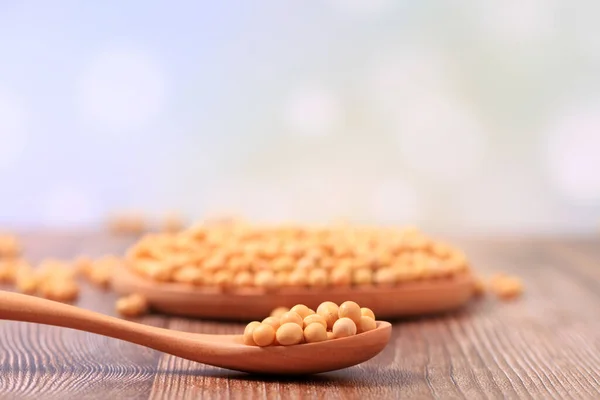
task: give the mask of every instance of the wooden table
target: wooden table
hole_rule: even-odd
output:
[[[463,310],[447,315],[398,321],[394,324],[392,340],[384,352],[368,362],[349,369],[302,379],[281,379],[248,375],[198,364],[117,340],[66,329],[0,321],[0,398],[70,399],[223,398],[271,399],[296,397],[334,399],[339,398],[482,398],[600,398],[600,237],[578,238],[463,239],[453,241],[466,250],[477,270],[485,274],[497,271],[512,272],[522,277],[526,285],[525,297],[513,302],[502,303],[490,298],[474,302]],[[52,234],[23,234],[28,256],[33,262],[45,257],[69,258],[82,254],[97,256],[108,253],[121,254],[133,240],[107,237],[101,234]],[[143,323],[181,330],[209,333],[242,332],[243,324],[207,322],[152,315],[141,319]],[[115,295],[85,285],[79,306],[113,315]]]

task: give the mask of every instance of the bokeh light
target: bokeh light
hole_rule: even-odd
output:
[[[78,103],[82,117],[88,126],[94,127],[93,131],[99,131],[118,134],[135,133],[151,125],[163,110],[166,102],[166,80],[158,64],[148,56],[138,51],[125,48],[117,48],[105,50],[92,59],[87,67],[82,73],[78,83]]]
[[[40,196],[40,200],[42,205],[42,225],[52,227],[63,226],[81,228],[96,226],[104,220],[100,217],[103,212],[96,195],[73,185],[60,184]]]
[[[548,171],[550,175],[550,179],[562,196],[579,204],[588,205],[597,204],[600,200],[600,101],[592,104],[573,106],[557,115],[556,119],[549,129],[547,152]]]
[[[459,101],[442,95],[424,95],[413,98],[411,104],[405,106],[398,110],[396,127],[397,131],[399,151],[408,167],[418,173],[422,178],[436,181],[440,184],[449,184],[458,185],[468,183],[469,178],[480,172],[479,167],[485,156],[487,132],[485,128],[468,108],[461,106]]]
[[[239,4],[235,13],[227,3],[183,1],[176,6],[166,2],[108,0],[101,2],[73,2],[59,6],[13,2],[6,13],[0,13],[0,55],[0,166],[4,192],[19,195],[0,202],[3,211],[0,225],[40,224],[56,226],[99,226],[106,216],[120,207],[156,216],[174,209],[195,219],[211,213],[231,213],[263,220],[329,221],[339,218],[370,223],[414,223],[436,230],[467,231],[596,230],[600,219],[599,147],[600,25],[594,19],[600,9],[597,1],[579,0],[575,3],[558,0],[419,2],[383,0],[328,0],[323,2]]]
[[[307,137],[318,137],[330,134],[338,128],[341,123],[342,115],[342,106],[340,101],[334,93],[324,87],[320,87],[316,85],[307,85],[298,88],[292,92],[287,100],[284,104],[285,108],[283,112],[285,125],[292,133]]]
[[[28,117],[19,100],[7,91],[0,89],[0,171],[9,169],[15,163],[19,160],[23,153],[28,141],[28,134],[27,121]]]

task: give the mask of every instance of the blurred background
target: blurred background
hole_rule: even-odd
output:
[[[310,222],[338,219],[383,224],[414,224],[428,230],[477,233],[583,233],[599,229],[600,219],[600,2],[596,0],[415,1],[401,0],[243,1],[150,1],[0,0],[0,227],[47,228],[98,228],[113,211],[139,210],[152,217],[176,210],[192,220],[211,214],[233,213],[261,221],[300,220]]]

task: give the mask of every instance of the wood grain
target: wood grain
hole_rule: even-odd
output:
[[[326,399],[359,398],[492,398],[560,398],[591,399],[600,398],[600,236],[581,238],[495,238],[453,240],[467,251],[476,269],[484,275],[499,271],[515,273],[524,279],[526,290],[524,297],[512,302],[502,303],[490,297],[470,304],[459,312],[426,318],[413,318],[396,321],[390,346],[379,356],[357,367],[303,379],[281,379],[237,373],[187,361],[116,340],[64,329],[18,323],[0,322],[0,398],[51,398],[146,399],[227,398],[242,399],[321,398]],[[109,253],[120,254],[132,240],[91,233],[51,233],[23,235],[29,257],[35,261],[45,256],[69,258],[85,253],[94,256]],[[242,324],[221,323],[155,315],[143,318],[145,323],[193,332],[210,333],[239,333],[244,329]],[[78,305],[113,315],[114,295],[87,286]]]

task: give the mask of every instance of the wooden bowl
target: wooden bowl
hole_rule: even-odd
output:
[[[146,297],[153,310],[168,314],[209,319],[246,321],[253,320],[261,320],[269,315],[274,308],[281,306],[291,307],[297,304],[304,304],[313,309],[326,300],[340,303],[349,300],[356,301],[360,306],[372,308],[378,319],[390,319],[409,316],[444,312],[458,308],[468,302],[473,293],[473,275],[466,273],[448,278],[412,282],[389,287],[381,286],[350,287],[344,288],[327,287],[322,289],[308,288],[284,288],[270,292],[257,288],[247,288],[224,291],[214,288],[206,288],[177,283],[167,283],[152,281],[139,276],[125,268],[113,276],[112,287],[118,293],[122,295],[138,293]]]

